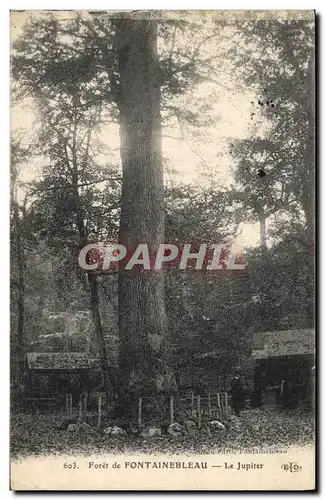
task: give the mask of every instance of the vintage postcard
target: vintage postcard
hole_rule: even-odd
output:
[[[11,490],[195,490],[196,491],[315,490],[315,315],[314,311],[315,175],[315,13],[311,11],[29,11],[11,11],[11,207]]]

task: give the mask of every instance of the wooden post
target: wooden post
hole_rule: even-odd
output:
[[[220,420],[222,417],[221,401],[220,400],[220,393],[217,393],[217,401],[218,411],[219,415],[218,416]]]
[[[80,396],[79,399],[79,422],[83,421],[82,420],[82,396]]]
[[[211,419],[211,396],[209,392],[208,394],[208,408],[209,416]]]
[[[72,401],[72,394],[67,394],[67,416],[68,420],[71,420],[73,418]]]
[[[191,409],[192,415],[193,417],[194,409],[194,393],[195,392],[191,391]]]
[[[98,399],[98,421],[97,426],[99,429],[101,425],[102,409],[102,396],[103,395],[99,394]]]
[[[225,393],[225,411],[227,416],[228,414],[229,407],[228,404],[228,395],[226,391]]]
[[[70,415],[69,400],[69,394],[66,394],[66,402],[65,400],[66,406],[66,417],[68,421],[70,419]]]
[[[201,427],[201,409],[200,400],[200,396],[198,396],[197,399],[197,411],[198,425],[199,430]]]
[[[171,394],[170,399],[170,423],[173,424],[174,422],[174,398]]]
[[[138,402],[138,427],[140,428],[142,424],[142,397],[139,397]]]

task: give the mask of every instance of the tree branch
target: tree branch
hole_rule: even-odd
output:
[[[53,186],[46,188],[39,189],[35,189],[34,192],[52,191],[62,189],[74,189],[77,187],[83,187],[91,185],[96,184],[110,180],[113,180],[121,183],[122,182],[121,178],[110,177],[106,177],[101,179],[90,182],[83,183],[75,185],[69,185]]]

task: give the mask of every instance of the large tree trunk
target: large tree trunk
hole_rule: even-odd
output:
[[[162,154],[161,150],[162,136],[161,128],[159,68],[157,49],[157,21],[124,19],[117,22],[116,29],[116,46],[118,53],[120,80],[120,92],[118,103],[120,114],[121,155],[123,168],[123,179],[120,230],[120,243],[126,246],[128,256],[140,244],[147,244],[151,256],[155,253],[159,245],[164,239],[164,210]],[[144,413],[150,413],[151,420],[158,420],[158,414],[163,415],[165,408],[164,397],[176,388],[168,347],[163,274],[161,270],[157,271],[153,270],[142,272],[144,268],[136,266],[131,270],[126,270],[123,261],[120,266],[119,281],[120,383],[120,410],[129,419],[136,419],[136,401],[139,396],[144,396]]]

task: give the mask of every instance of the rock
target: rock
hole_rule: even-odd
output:
[[[105,429],[104,432],[106,435],[110,435],[115,436],[122,435],[126,434],[126,431],[119,427],[115,426],[112,426]]]
[[[153,427],[144,429],[143,430],[141,434],[142,437],[150,437],[161,436],[161,428],[156,427]]]
[[[76,431],[77,427],[77,425],[75,424],[70,424],[67,426],[67,430],[70,432],[72,432]]]
[[[173,437],[178,437],[184,434],[185,432],[185,430],[183,426],[182,426],[178,423],[172,423],[174,424],[170,424],[167,430],[167,433]]]
[[[226,429],[225,425],[220,422],[216,420],[212,420],[214,421],[209,422],[209,427],[214,430],[216,430],[225,431]]]

